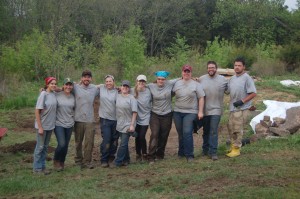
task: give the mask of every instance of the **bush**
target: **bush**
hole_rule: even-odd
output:
[[[296,69],[300,67],[300,47],[299,43],[295,43],[297,42],[293,43],[284,47],[281,51],[281,57],[280,55],[281,60],[285,62],[286,64],[286,70],[290,72],[292,72]]]
[[[269,76],[281,75],[285,73],[285,64],[279,60],[275,59],[272,59],[268,58],[270,59],[265,59],[263,60],[261,59],[253,64],[251,71],[252,74],[258,76]]]
[[[220,37],[215,37],[213,41],[211,42],[207,42],[207,46],[205,50],[204,54],[202,58],[207,62],[207,61],[212,60],[216,61],[220,68],[224,68],[228,67],[228,63],[230,63],[230,61],[229,56],[234,47],[231,43],[224,39],[220,39]]]
[[[124,78],[130,80],[135,79],[137,74],[144,73],[144,66],[146,58],[144,54],[146,46],[145,40],[142,34],[142,30],[139,27],[131,25],[130,28],[121,35],[116,35],[106,34],[103,38],[102,42],[103,48],[99,59],[101,64],[100,68],[105,68],[108,66],[116,68],[110,72],[116,72],[120,78]]]

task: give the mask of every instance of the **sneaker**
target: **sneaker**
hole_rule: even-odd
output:
[[[218,160],[218,156],[217,155],[213,155],[212,154],[211,159],[214,161]]]
[[[51,171],[46,169],[44,169],[41,171],[45,174],[43,175],[47,175],[51,174]]]
[[[190,157],[188,158],[187,159],[188,164],[189,163],[193,163],[194,162],[194,158]]]
[[[81,167],[81,169],[86,169],[84,168],[90,169],[94,169],[94,166],[91,164],[82,164]]]
[[[106,168],[110,166],[109,165],[107,162],[102,162],[101,165],[102,168]]]
[[[42,175],[48,175],[52,172],[46,169],[41,169],[43,170],[33,170],[33,174]]]
[[[156,162],[152,159],[150,160],[149,161],[149,165],[152,165]]]

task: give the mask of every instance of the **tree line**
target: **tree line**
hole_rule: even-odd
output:
[[[225,66],[229,65],[231,57],[241,54],[245,55],[250,66],[259,60],[259,57],[276,59],[285,63],[286,69],[293,71],[299,67],[300,39],[300,13],[298,0],[298,9],[290,12],[284,4],[284,0],[151,0],[10,0],[1,0],[0,5],[0,36],[1,52],[0,69],[3,74],[22,72],[30,80],[38,79],[46,74],[65,75],[68,67],[105,69],[109,72],[115,73],[120,72],[128,79],[139,71],[153,72],[144,66],[161,65],[170,65],[171,68],[184,62],[192,62],[199,63],[195,57],[200,56],[204,59],[213,58],[220,62]],[[114,67],[110,72],[105,66]]]

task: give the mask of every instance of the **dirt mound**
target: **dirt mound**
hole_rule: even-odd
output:
[[[19,152],[26,153],[33,153],[35,148],[36,142],[37,141],[27,141],[23,143],[18,143],[14,145],[4,147],[0,147],[0,151],[7,153],[15,153]],[[48,149],[48,153],[50,153],[54,151],[56,149],[53,147],[49,146]]]

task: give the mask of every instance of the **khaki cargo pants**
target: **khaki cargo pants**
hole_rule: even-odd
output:
[[[74,127],[75,139],[75,144],[76,152],[74,160],[75,158],[75,163],[80,165],[81,164],[86,165],[90,164],[90,163],[92,159],[92,152],[94,144],[95,128],[95,127],[94,123],[76,122],[75,123]]]
[[[242,145],[242,141],[244,128],[248,120],[249,114],[249,110],[240,110],[242,111],[230,112],[228,126],[228,130],[231,142],[232,143],[234,147],[239,147],[239,149]]]

